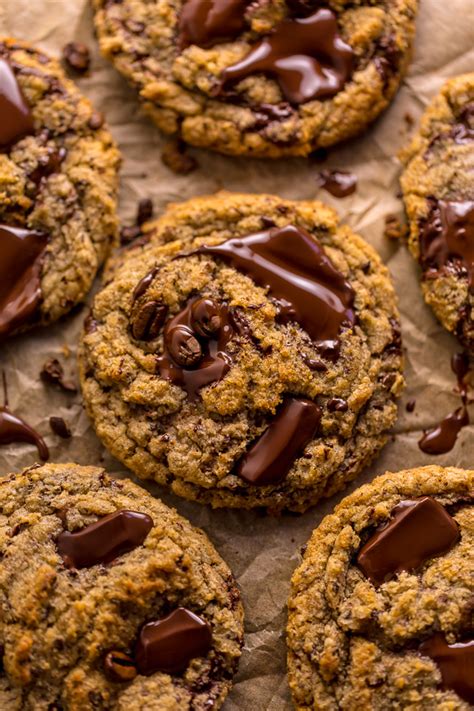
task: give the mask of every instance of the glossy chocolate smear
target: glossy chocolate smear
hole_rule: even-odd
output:
[[[286,99],[293,104],[300,104],[311,100],[329,98],[340,92],[351,75],[354,65],[354,54],[352,48],[338,34],[337,20],[335,15],[330,9],[321,9],[308,17],[294,20],[286,19],[277,26],[272,34],[262,40],[239,62],[223,70],[221,78],[224,85],[230,82],[237,82],[251,75],[262,73],[269,75],[277,80]]]
[[[162,355],[157,358],[157,367],[162,377],[184,388],[191,400],[196,399],[198,392],[201,388],[222,379],[231,367],[231,359],[226,350],[226,346],[237,331],[227,304],[217,304],[213,299],[197,297],[191,300],[183,310],[167,322],[164,328],[164,350]]]
[[[74,533],[64,531],[58,537],[57,542],[58,550],[66,565],[71,568],[85,568],[100,564],[108,564],[118,557],[134,549],[143,543],[154,524],[150,516],[132,511],[121,510],[102,518],[90,525]]]
[[[204,620],[185,608],[180,607],[161,620],[144,625],[141,630],[135,650],[135,659],[139,672],[144,675],[150,675],[157,672],[176,674],[184,671],[192,659],[205,656],[211,648],[212,640],[211,628]]]
[[[0,58],[0,147],[6,148],[27,135],[32,134],[34,130],[34,126],[32,114],[11,67],[6,60]]]
[[[462,429],[470,424],[470,419],[467,407],[463,405],[448,415],[435,427],[425,432],[419,441],[419,447],[423,452],[433,455],[438,455],[446,453],[452,450],[455,445],[458,436]]]
[[[420,261],[424,271],[437,270],[449,266],[464,268],[468,272],[470,288],[474,288],[474,200],[458,201],[449,201],[439,200],[432,202],[432,208],[429,215],[420,232]]]
[[[474,704],[474,639],[460,643],[448,644],[443,634],[438,633],[420,645],[420,654],[430,657],[437,665],[441,673],[443,688],[455,690],[456,694],[470,704]]]
[[[335,268],[317,239],[302,228],[290,225],[282,228],[274,228],[245,237],[232,239],[215,246],[203,246],[193,253],[211,255],[222,259],[249,276],[258,284],[269,289],[271,295],[277,299],[280,313],[279,317],[282,322],[297,321],[303,327],[314,341],[321,344],[326,343],[332,350],[342,325],[352,326],[356,320],[353,308],[354,296],[353,289],[341,273]]]
[[[453,547],[459,539],[459,531],[456,522],[449,514],[444,507],[431,497],[426,496],[419,499],[403,501],[393,509],[391,520],[379,528],[360,550],[357,557],[357,563],[363,572],[375,585],[379,585],[392,577],[398,572],[415,570],[431,558],[445,553]]]
[[[217,43],[233,39],[241,33],[245,26],[244,12],[250,0],[187,0],[180,15],[179,26],[180,35],[179,42],[181,50],[192,44],[204,47],[209,47]]]
[[[2,375],[4,395],[4,404],[0,409],[0,445],[5,445],[17,443],[26,443],[33,444],[37,448],[40,458],[44,461],[49,460],[49,450],[43,438],[29,425],[21,418],[10,411],[8,403],[7,383],[4,371]]]
[[[467,407],[468,403],[468,386],[466,378],[470,371],[470,361],[467,353],[459,353],[453,355],[451,362],[451,367],[457,379],[458,390],[461,397],[462,406],[446,416],[437,426],[424,432],[418,443],[420,449],[427,454],[438,455],[446,453],[452,450],[456,442],[458,436],[462,429],[470,424],[470,419]]]
[[[35,315],[41,299],[40,279],[41,259],[48,240],[47,236],[30,230],[0,225],[0,341],[22,325],[32,320]]]
[[[237,466],[237,474],[249,483],[257,485],[278,484],[284,480],[296,459],[303,451],[305,447],[314,437],[319,427],[321,418],[321,409],[312,401],[306,399],[288,398],[264,433],[249,449]]]

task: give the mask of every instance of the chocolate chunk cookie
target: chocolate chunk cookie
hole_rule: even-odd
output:
[[[101,116],[65,75],[57,61],[24,43],[9,39],[0,40],[0,340],[38,324],[50,323],[66,313],[86,296],[99,267],[117,237],[116,198],[119,154]]]
[[[307,154],[319,147],[332,145],[362,132],[387,106],[393,97],[408,64],[418,0],[343,1],[285,0],[252,2],[248,0],[167,0],[148,2],[141,0],[94,0],[96,26],[102,52],[138,90],[145,109],[163,132],[177,135],[189,144],[210,148],[227,154],[272,157]]]
[[[112,709],[120,711],[201,711],[220,708],[230,688],[242,646],[242,604],[232,574],[204,534],[158,500],[131,482],[111,479],[102,469],[66,463],[33,467],[0,480],[0,644],[2,659],[0,674],[0,708],[11,711],[44,710]]]
[[[406,166],[401,181],[410,226],[409,247],[414,257],[419,261],[422,272],[422,288],[425,299],[445,328],[454,333],[470,352],[474,355],[474,72],[448,81],[423,116],[419,132],[401,157]]]
[[[297,710],[409,709],[467,711],[474,702],[474,638],[473,633],[474,547],[474,471],[429,466],[383,475],[344,499],[313,533],[300,566],[294,573],[289,603],[288,652],[289,679]]]
[[[104,289],[97,297],[85,326],[80,353],[81,382],[86,406],[98,435],[113,454],[140,477],[154,479],[181,496],[218,506],[303,510],[356,476],[386,441],[386,430],[396,421],[396,399],[403,386],[399,322],[395,296],[388,273],[373,249],[339,222],[335,213],[319,202],[292,202],[268,195],[220,194],[172,206],[161,219],[148,225],[145,239],[117,256]]]

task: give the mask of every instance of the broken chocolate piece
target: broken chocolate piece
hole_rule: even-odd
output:
[[[171,674],[176,674],[184,671],[192,659],[205,656],[211,648],[212,640],[212,634],[210,626],[202,619],[186,608],[180,607],[161,620],[144,625],[141,630],[135,651],[135,658],[139,672],[144,675],[150,675],[159,671]]]
[[[430,559],[448,551],[459,541],[459,530],[456,522],[441,504],[428,495],[419,499],[403,501],[393,509],[391,520],[379,528],[358,552],[357,562],[363,573],[376,585],[380,585],[401,571],[414,571]]]

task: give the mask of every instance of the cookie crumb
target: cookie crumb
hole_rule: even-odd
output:
[[[186,144],[178,138],[172,138],[167,140],[163,148],[161,156],[163,162],[170,170],[179,175],[188,175],[199,167],[196,160],[186,152]]]
[[[88,48],[84,43],[78,42],[70,42],[65,45],[62,51],[63,60],[68,68],[79,74],[85,74],[90,68],[91,59],[90,56],[90,52]]]
[[[51,429],[55,434],[64,439],[69,439],[73,435],[69,426],[63,418],[55,416],[50,417],[49,422]]]
[[[406,234],[406,230],[405,227],[397,216],[392,214],[390,214],[385,217],[384,237],[388,239],[395,240],[400,240],[404,238]]]
[[[58,359],[52,358],[45,362],[40,373],[40,377],[45,383],[59,386],[64,391],[72,393],[77,393],[77,387],[71,382],[64,379],[64,371],[62,366]]]

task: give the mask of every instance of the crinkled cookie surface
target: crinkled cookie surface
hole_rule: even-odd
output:
[[[272,157],[288,155],[306,155],[317,148],[332,145],[362,132],[388,105],[395,93],[408,64],[418,2],[414,0],[387,0],[378,2],[335,0],[322,4],[311,0],[247,2],[243,0],[200,0],[151,2],[94,0],[95,22],[102,52],[138,90],[145,109],[163,132],[180,136],[189,144],[211,148],[227,154]]]
[[[474,526],[473,508],[474,472],[448,467],[429,466],[421,468],[386,474],[359,489],[342,501],[314,532],[306,548],[301,564],[293,576],[287,636],[289,679],[295,705],[299,711],[340,709],[353,711],[363,708],[380,711],[396,709],[467,710],[473,701],[473,621],[474,563],[472,554]],[[400,520],[407,512],[415,518]]]
[[[2,88],[2,124],[0,130],[0,246],[4,270],[1,274],[0,301],[0,339],[40,323],[47,324],[59,318],[84,299],[99,268],[117,237],[116,198],[118,180],[119,154],[102,116],[65,75],[59,63],[42,52],[22,42],[4,38],[0,43],[0,81]]]
[[[199,711],[220,707],[231,686],[243,639],[242,608],[233,576],[205,535],[160,501],[129,481],[112,479],[102,469],[71,464],[51,464],[31,468],[0,480],[0,596],[1,602],[0,641],[2,664],[0,675],[0,708],[10,711],[91,711],[97,709],[168,711]]]
[[[414,257],[420,262],[422,273],[421,283],[425,299],[445,328],[456,335],[470,352],[474,352],[474,114],[474,72],[449,80],[424,114],[419,131],[408,148],[402,153],[405,169],[401,179],[404,200],[410,224],[409,248]]]
[[[272,196],[221,194],[172,206],[162,218],[148,226],[145,240],[120,253],[109,270],[108,282],[96,298],[86,323],[79,354],[84,402],[99,437],[117,458],[142,478],[153,479],[183,497],[218,506],[303,511],[322,497],[330,495],[359,473],[386,441],[388,428],[396,421],[396,399],[403,387],[399,320],[394,291],[387,271],[374,250],[346,226],[340,224],[334,211],[317,202],[292,202]],[[284,249],[283,282],[292,275],[286,267],[301,246],[308,250],[308,259],[320,258],[340,285],[342,296],[350,294],[352,305],[333,332],[334,340],[319,341],[306,330],[327,329],[322,302],[316,303],[304,328],[294,317],[280,318],[290,304],[274,298],[272,291],[218,255],[188,253],[204,245],[219,247],[238,237],[245,244],[261,231],[282,240],[277,247]],[[223,320],[218,338],[205,337],[201,324],[182,325],[204,302],[212,306]],[[310,275],[304,283],[317,290],[323,285]],[[338,294],[328,289],[329,298],[338,302]],[[186,348],[176,338],[184,333]]]

